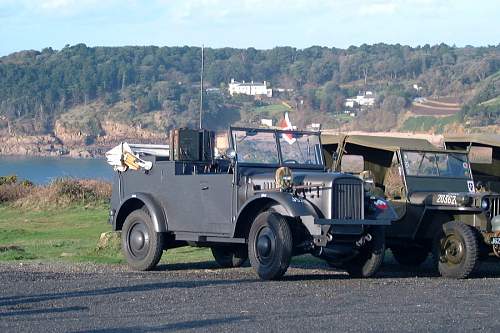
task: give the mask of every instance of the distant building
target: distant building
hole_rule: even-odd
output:
[[[261,125],[268,127],[273,127],[273,119],[261,119]]]
[[[375,102],[375,98],[373,92],[369,91],[367,91],[362,94],[358,95],[354,98],[347,98],[344,103],[345,107],[352,108],[354,108],[358,106],[366,106],[370,107],[374,106]]]
[[[272,89],[268,87],[268,82],[267,81],[255,83],[252,81],[249,83],[235,81],[233,78],[229,84],[229,92],[231,96],[238,94],[242,94],[252,96],[261,96],[263,95],[268,97],[272,97]]]

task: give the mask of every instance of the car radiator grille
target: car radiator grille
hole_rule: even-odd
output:
[[[361,181],[356,179],[340,179],[335,181],[333,188],[333,201],[332,210],[333,208],[332,217],[335,219],[364,219],[364,204],[363,185]]]
[[[500,197],[491,197],[489,198],[490,202],[490,209],[491,217],[494,217],[500,215]]]

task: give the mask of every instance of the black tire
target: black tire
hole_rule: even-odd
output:
[[[292,234],[286,218],[280,214],[273,212],[263,212],[257,216],[252,225],[250,230],[248,244],[248,252],[251,265],[254,269],[259,277],[264,280],[272,280],[277,279],[284,275],[289,266],[293,247]]]
[[[164,234],[156,232],[150,216],[146,210],[139,209],[130,213],[125,220],[122,230],[122,250],[129,266],[135,270],[145,271],[153,269],[158,263],[162,255],[165,245]]]
[[[415,246],[410,246],[406,247],[402,246],[394,246],[390,248],[395,260],[401,265],[406,266],[416,267],[421,265],[428,258],[429,252],[427,249],[421,247]]]
[[[224,268],[232,268],[241,267],[245,263],[248,258],[247,248],[240,248],[237,246],[214,246],[210,248],[214,257],[214,258],[218,265]]]
[[[433,255],[435,264],[441,276],[450,278],[463,279],[468,277],[476,268],[479,262],[479,249],[478,242],[472,227],[457,221],[452,221],[447,223],[443,224],[442,228],[436,236],[433,243]]]
[[[353,258],[343,264],[343,267],[351,277],[360,278],[368,278],[373,276],[377,273],[383,262],[385,251],[385,232],[383,227],[375,226],[369,230],[372,240],[368,242],[360,249],[360,253]]]

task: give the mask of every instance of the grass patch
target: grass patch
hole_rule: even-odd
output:
[[[264,117],[280,119],[283,117],[284,112],[293,112],[293,110],[286,106],[282,104],[271,104],[273,105],[269,105],[253,108],[250,112],[259,114],[260,117]]]
[[[15,247],[14,249],[0,252],[0,260],[25,260],[29,259],[48,260],[92,261],[107,262],[121,262],[119,253],[98,254],[94,251],[101,232],[109,231],[110,227],[106,222],[108,208],[103,206],[88,208],[76,206],[59,210],[47,210],[43,211],[26,209],[18,209],[4,204],[0,209],[0,247]]]
[[[412,131],[410,132],[422,131],[426,132],[432,130],[436,133],[443,133],[445,126],[455,123],[459,122],[459,115],[452,115],[454,116],[442,117],[424,116],[408,118],[403,124],[401,129],[405,131]]]
[[[75,262],[110,263],[124,263],[125,261],[119,249],[113,248],[97,249],[97,244],[101,233],[108,232],[111,228],[107,221],[108,207],[104,205],[96,207],[75,206],[56,210],[41,210],[20,209],[7,205],[0,205],[0,261],[9,261],[24,260]],[[184,247],[168,251],[162,258],[162,263],[185,263],[207,261],[213,260],[210,250],[205,248]]]

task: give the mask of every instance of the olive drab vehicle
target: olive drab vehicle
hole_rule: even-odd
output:
[[[397,220],[386,230],[386,242],[398,262],[403,265],[418,265],[424,262],[429,254],[433,255],[435,265],[442,276],[457,278],[466,278],[475,270],[479,261],[493,254],[500,257],[500,195],[486,191],[477,191],[466,151],[455,151],[440,149],[426,140],[420,139],[351,135],[353,136],[322,136],[323,147],[332,163],[330,167],[335,170],[358,173],[368,182],[372,183],[372,193],[384,197],[392,203],[398,216]],[[351,170],[355,165],[358,170]]]
[[[385,249],[384,230],[396,216],[386,201],[369,196],[361,179],[354,175],[326,172],[319,133],[268,129],[231,128],[225,136],[215,136],[208,131],[178,130],[172,138],[169,156],[155,153],[155,149],[123,144],[114,152],[124,152],[117,162],[111,203],[110,220],[114,230],[121,230],[123,251],[130,266],[135,269],[146,270],[154,268],[165,250],[186,245],[210,247],[217,263],[224,267],[238,267],[248,258],[260,278],[267,280],[281,277],[287,269],[292,256],[309,253],[323,259],[357,277],[368,277],[374,275],[382,263]]]

